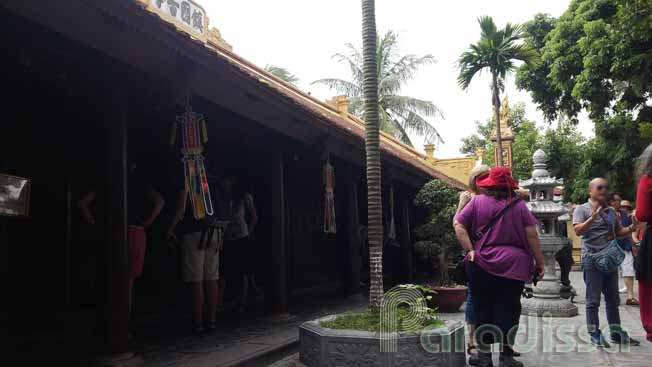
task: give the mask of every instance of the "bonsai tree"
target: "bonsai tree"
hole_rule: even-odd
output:
[[[424,256],[429,253],[438,256],[439,264],[438,268],[440,273],[438,280],[443,287],[451,284],[448,272],[448,258],[451,253],[458,253],[460,249],[452,225],[458,201],[458,191],[442,181],[435,179],[424,185],[418,193],[414,201],[415,205],[427,219],[415,229],[415,237],[418,241],[419,246],[414,245],[417,251],[424,250],[419,255]]]

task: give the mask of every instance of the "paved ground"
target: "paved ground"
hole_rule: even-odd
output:
[[[298,325],[305,321],[351,309],[362,308],[366,305],[366,299],[361,296],[352,296],[328,301],[317,301],[303,305],[290,316],[282,317],[253,317],[249,314],[228,314],[220,320],[218,331],[197,336],[189,332],[190,320],[179,320],[177,315],[172,315],[169,321],[159,315],[155,318],[156,326],[144,319],[145,327],[141,327],[142,333],[138,335],[132,343],[132,351],[136,353],[136,358],[124,363],[124,366],[153,367],[222,367],[240,365],[252,358],[273,350],[296,343],[298,339]]]
[[[522,317],[521,321],[522,325],[531,325],[520,329],[518,347],[524,351],[523,355],[520,359],[526,366],[537,367],[559,366],[578,367],[589,366],[648,367],[652,366],[652,344],[644,340],[644,333],[640,324],[639,308],[621,305],[620,312],[623,326],[630,330],[631,335],[643,344],[639,347],[632,347],[629,351],[623,350],[599,350],[579,341],[577,332],[584,324],[585,320],[583,288],[584,284],[579,271],[571,274],[573,283],[580,295],[575,300],[580,312],[579,316],[567,319],[544,319]],[[305,367],[298,361],[299,357],[296,353],[267,367]],[[601,308],[601,324],[606,324],[604,310]],[[499,366],[497,355],[495,355],[494,365]]]

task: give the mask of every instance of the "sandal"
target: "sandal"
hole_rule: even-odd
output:
[[[627,299],[626,304],[626,305],[633,306],[638,306],[640,305],[638,300],[634,298],[630,299]]]

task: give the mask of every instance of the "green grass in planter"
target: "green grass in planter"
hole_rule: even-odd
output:
[[[351,330],[375,332],[380,331],[380,317],[379,313],[374,313],[367,311],[361,312],[348,312],[337,316],[329,320],[320,322],[320,326],[331,329],[346,330]],[[435,316],[435,311],[430,309],[427,320],[423,320],[417,329],[423,329],[427,327],[437,327],[445,324]],[[409,313],[407,308],[401,307],[398,311],[398,324],[401,331],[411,331],[404,327],[403,321],[408,317]]]

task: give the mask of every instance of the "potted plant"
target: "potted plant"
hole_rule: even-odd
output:
[[[434,279],[429,279],[425,282],[437,293],[431,300],[440,312],[458,312],[466,297],[467,289],[465,285],[456,283],[449,275],[449,264],[454,268],[456,261],[460,261],[458,256],[461,251],[456,239],[452,224],[458,201],[458,191],[439,180],[434,180],[424,185],[415,198],[415,204],[421,211],[425,220],[415,230],[415,238],[420,241],[415,244],[415,250],[418,260],[428,256],[433,265],[432,269],[436,270]]]

